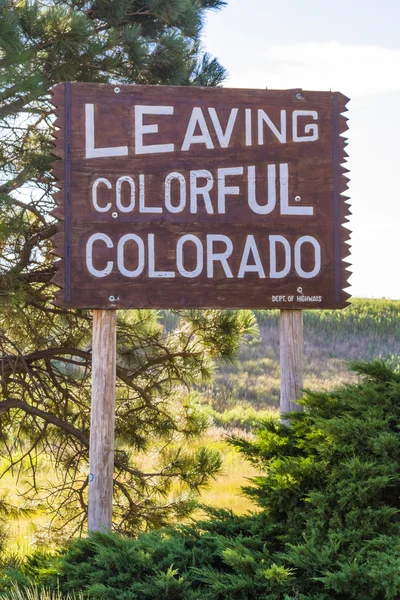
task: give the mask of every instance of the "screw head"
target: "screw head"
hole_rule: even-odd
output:
[[[116,296],[112,295],[109,296],[109,301],[115,303],[113,302],[117,302],[118,300],[118,298]]]
[[[120,94],[120,88],[119,87],[115,87],[114,90],[114,92],[118,94],[119,92]]]
[[[298,293],[303,293],[303,288],[302,287],[298,287],[297,290]]]
[[[300,202],[301,200],[301,196],[297,195],[296,197],[295,195],[295,200],[296,202]]]
[[[112,215],[113,218],[118,218],[119,215],[118,212],[113,212]]]
[[[299,92],[297,92],[296,95],[296,99],[300,100],[303,99],[303,95]]]

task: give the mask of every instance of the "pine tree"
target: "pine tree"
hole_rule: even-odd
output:
[[[0,128],[2,141],[0,153],[0,294],[1,396],[0,400],[2,456],[15,474],[20,468],[31,482],[28,499],[39,499],[73,530],[83,525],[86,509],[91,350],[91,317],[90,312],[61,310],[51,304],[55,292],[50,282],[54,273],[51,236],[55,233],[52,193],[55,185],[51,175],[52,147],[51,129],[54,118],[49,90],[55,82],[71,81],[185,85],[219,85],[226,75],[216,59],[201,51],[200,36],[206,11],[223,7],[223,0],[0,0]],[[185,515],[193,508],[193,495],[220,469],[220,456],[203,448],[193,452],[181,448],[183,440],[202,433],[209,419],[189,389],[192,384],[211,377],[215,359],[233,357],[244,334],[255,326],[251,314],[189,311],[178,316],[174,330],[165,330],[160,313],[145,311],[120,311],[118,323],[118,374],[116,428],[117,450],[115,466],[115,528],[129,532],[146,525],[159,526],[169,518]],[[53,482],[45,493],[35,475],[44,458],[51,466]],[[155,462],[144,469],[134,462],[135,451],[151,451]]]
[[[4,301],[18,297],[35,304],[43,302],[47,284],[53,274],[50,239],[56,230],[49,214],[53,206],[51,195],[55,185],[50,173],[52,147],[50,133],[53,118],[49,90],[54,83],[67,80],[93,82],[109,82],[184,85],[219,85],[225,76],[225,70],[207,54],[201,54],[199,38],[206,9],[219,8],[225,3],[220,0],[97,0],[89,3],[81,0],[61,1],[0,0],[0,126],[2,134],[0,173],[1,177],[0,196],[2,219],[0,234],[2,257],[0,287]]]

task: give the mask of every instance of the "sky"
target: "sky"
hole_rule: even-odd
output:
[[[400,0],[336,0],[332,2],[309,0],[228,0],[227,6],[220,11],[209,13],[203,36],[204,47],[223,64],[230,74],[223,87],[320,90],[340,91],[352,99],[348,106],[349,127],[348,166],[351,178],[349,191],[352,201],[352,217],[350,223],[352,233],[350,293],[355,297],[389,298],[400,299],[400,195],[399,191],[400,157],[399,145],[400,129]]]

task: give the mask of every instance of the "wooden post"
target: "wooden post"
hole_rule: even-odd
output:
[[[301,411],[302,407],[295,402],[301,395],[301,391],[303,384],[303,319],[301,310],[280,310],[280,375],[281,379],[280,400],[280,408],[281,414],[292,411]]]
[[[93,310],[92,378],[92,391],[90,441],[89,495],[88,516],[88,531],[111,530],[112,520],[113,477],[114,467],[114,432],[115,410],[116,366],[116,310]]]

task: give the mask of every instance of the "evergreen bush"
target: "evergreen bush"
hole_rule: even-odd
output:
[[[96,600],[148,600],[157,598],[181,600],[399,600],[400,593],[400,373],[381,362],[357,363],[351,366],[360,376],[359,383],[345,386],[333,392],[306,392],[302,400],[305,412],[289,414],[289,426],[271,418],[262,421],[255,442],[232,437],[231,441],[264,475],[255,478],[245,491],[263,508],[259,513],[238,517],[227,511],[210,511],[209,519],[200,523],[143,534],[137,539],[98,533],[72,543],[57,556],[37,562],[35,568],[28,562],[23,568],[30,578],[68,593],[83,591]]]

